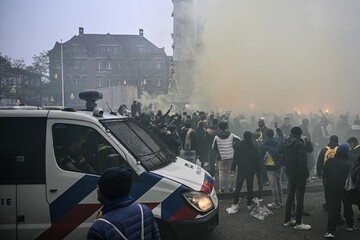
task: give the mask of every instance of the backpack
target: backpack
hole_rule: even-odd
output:
[[[337,146],[334,148],[333,149],[327,146],[326,145],[327,151],[325,152],[324,159],[324,164],[325,164],[327,160],[334,157],[336,153],[337,148],[338,148]]]
[[[356,165],[350,169],[347,180],[346,180],[344,188],[345,188],[345,198],[352,204],[359,205],[360,203],[360,164],[358,164]]]

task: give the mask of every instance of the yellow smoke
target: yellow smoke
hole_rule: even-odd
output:
[[[225,109],[231,109],[236,112],[249,111],[252,103],[257,111],[292,111],[296,109],[302,112],[318,111],[319,108],[341,109],[344,105],[339,104],[340,101],[346,102],[345,97],[349,98],[345,92],[350,88],[342,83],[347,76],[349,68],[345,71],[344,56],[340,49],[344,47],[340,43],[339,38],[344,32],[344,24],[337,23],[336,19],[327,19],[338,15],[325,7],[333,1],[322,1],[321,4],[308,1],[300,1],[278,0],[271,1],[249,0],[201,1],[198,7],[204,20],[204,29],[201,35],[204,45],[204,50],[198,57],[198,65],[199,71],[198,84],[208,99],[210,105]],[[317,15],[322,11],[330,11],[322,16]],[[331,5],[327,7],[333,9]]]

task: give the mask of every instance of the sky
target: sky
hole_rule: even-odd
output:
[[[195,56],[199,72],[197,78],[198,83],[207,98],[207,103],[219,109],[230,109],[237,113],[243,110],[250,110],[250,106],[257,111],[276,111],[285,113],[296,110],[303,112],[316,112],[327,109],[331,112],[344,113],[348,111],[359,115],[360,107],[359,80],[360,74],[360,0],[299,0],[295,1],[283,0],[197,0],[197,10],[203,23],[201,37],[205,48]],[[78,27],[84,27],[85,33],[138,34],[138,29],[143,28],[145,37],[159,47],[164,47],[167,54],[172,55],[172,37],[173,19],[171,15],[173,9],[172,0],[64,0],[60,1],[50,0],[0,0],[0,52],[15,59],[24,58],[27,64],[31,63],[33,55],[52,49],[56,41],[66,41],[78,33]]]
[[[7,55],[13,58],[18,59],[24,58],[27,65],[31,64],[33,56],[43,51],[47,51],[52,49],[56,41],[66,41],[75,35],[78,35],[78,27],[84,27],[86,33],[107,34],[137,34],[140,28],[144,29],[144,36],[158,47],[164,47],[167,54],[172,56],[172,40],[171,36],[173,24],[173,20],[171,16],[172,8],[172,0],[60,0],[0,0],[0,51],[2,55]]]

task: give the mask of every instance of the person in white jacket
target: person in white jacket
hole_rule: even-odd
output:
[[[212,146],[213,150],[217,152],[218,165],[219,169],[219,192],[224,193],[227,187],[229,192],[234,192],[235,188],[235,184],[234,176],[229,174],[230,172],[233,159],[234,155],[234,145],[237,141],[241,142],[241,138],[227,130],[228,128],[228,122],[224,122],[220,122],[219,127],[220,131],[218,133],[215,137]]]

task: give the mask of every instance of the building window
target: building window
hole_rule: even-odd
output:
[[[84,59],[85,60],[81,60],[81,69],[84,70],[86,69],[86,60]]]
[[[162,70],[162,62],[161,61],[157,61],[156,64],[156,69],[158,70]]]
[[[118,69],[121,70],[121,63],[119,61],[117,64]]]
[[[102,53],[106,53],[106,47],[102,46],[100,48],[100,52]]]
[[[105,65],[106,63],[106,69],[108,70],[112,70],[112,62],[110,61],[106,61]]]
[[[113,54],[118,54],[118,48],[116,47],[112,47],[112,50]]]
[[[96,68],[97,70],[101,70],[102,68],[102,61],[101,60],[97,60],[96,63]]]
[[[80,64],[81,66],[80,61],[76,60],[74,63],[74,68],[75,70],[79,70],[81,68]]]
[[[102,84],[101,80],[102,80],[101,76],[98,76],[96,77],[97,81],[97,86],[98,88],[102,87]]]
[[[157,80],[157,87],[161,87],[161,80]]]

